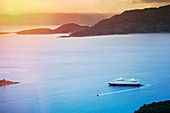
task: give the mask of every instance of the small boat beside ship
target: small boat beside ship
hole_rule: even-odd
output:
[[[111,85],[109,86],[142,86],[142,84],[137,80],[133,78],[132,79],[128,79],[128,80],[122,78],[122,77],[120,78],[115,79],[107,84]]]

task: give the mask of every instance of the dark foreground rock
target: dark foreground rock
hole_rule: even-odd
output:
[[[70,36],[74,37],[89,36],[107,35],[118,34],[123,34],[142,33],[170,33],[170,5],[166,5],[168,6],[164,6],[157,8],[151,8],[132,10],[126,11],[120,14],[121,15],[116,15],[108,19],[103,20],[99,22],[95,25],[91,27],[84,30],[78,31],[71,34]]]
[[[77,24],[71,23],[68,24],[65,24],[56,29],[53,30],[48,28],[41,28],[35,29],[25,30],[17,32],[15,33],[18,34],[26,35],[29,34],[50,34],[65,33],[72,33],[83,30],[90,27],[86,26],[81,26]]]
[[[154,102],[150,104],[146,105],[145,103],[142,107],[139,107],[141,108],[133,113],[170,113],[170,100],[166,100],[168,101],[156,102]]]
[[[8,81],[4,79],[2,80],[0,80],[0,86],[4,86],[9,85],[21,83],[19,82]]]

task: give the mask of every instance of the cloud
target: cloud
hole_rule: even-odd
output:
[[[170,3],[170,0],[132,0],[132,2],[137,3],[143,2],[148,3]]]

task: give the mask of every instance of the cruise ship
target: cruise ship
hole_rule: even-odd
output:
[[[133,78],[128,80],[126,80],[121,77],[122,78],[118,78],[114,80],[113,81],[108,83],[110,86],[142,86],[142,84],[137,80]]]

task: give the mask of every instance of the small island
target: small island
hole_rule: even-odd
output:
[[[10,81],[3,79],[4,80],[0,80],[0,86],[4,86],[8,85],[17,84],[21,82],[16,82]]]
[[[152,103],[147,105],[145,104],[141,107],[139,107],[141,108],[133,113],[170,113],[170,100],[166,100],[168,101],[154,102]]]

